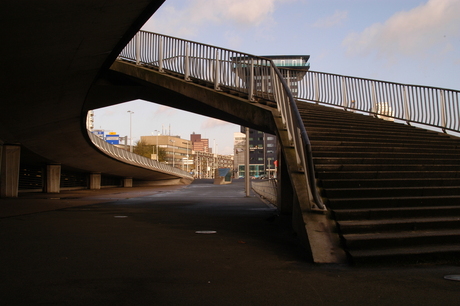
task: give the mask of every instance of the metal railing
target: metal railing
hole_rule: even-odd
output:
[[[272,101],[276,103],[282,119],[287,129],[289,140],[294,147],[296,152],[298,170],[305,173],[306,186],[308,187],[313,198],[312,208],[326,209],[317,189],[309,139],[289,87],[276,65],[270,59],[221,48],[144,31],[140,31],[125,48],[119,56],[120,60],[128,61],[163,72],[165,71],[179,75],[186,80],[197,80],[212,84],[215,90],[228,90],[246,94],[250,101],[261,99]]]
[[[116,159],[125,163],[155,171],[164,173],[179,177],[193,179],[193,176],[187,172],[182,170],[159,162],[130,152],[126,150],[121,149],[115,146],[108,143],[96,135],[88,131],[89,138],[95,146],[106,154]]]
[[[339,75],[312,71],[308,71],[303,79],[293,86],[296,99],[300,101],[308,101],[336,106],[348,109],[372,114],[380,118],[392,120],[396,119],[404,121],[408,124],[414,123],[441,128],[444,132],[447,130],[460,132],[460,91],[433,87],[410,85]],[[281,68],[282,75],[289,75],[290,71]]]

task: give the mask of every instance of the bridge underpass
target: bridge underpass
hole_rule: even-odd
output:
[[[91,32],[88,28],[79,28],[78,24],[88,20],[76,17],[74,31],[82,32],[53,36],[45,35],[47,28],[43,29],[44,33],[35,33],[37,37],[43,36],[48,38],[43,45],[55,46],[53,39],[63,39],[61,44],[72,47],[66,49],[40,48],[26,56],[18,50],[28,50],[29,41],[19,42],[12,38],[11,43],[16,49],[5,65],[12,73],[6,83],[12,84],[4,94],[4,100],[9,102],[2,116],[1,138],[5,144],[3,152],[15,151],[19,145],[39,156],[40,161],[50,165],[50,172],[55,164],[81,171],[98,173],[116,169],[112,174],[127,178],[135,171],[152,174],[132,165],[124,165],[100,153],[91,143],[84,130],[84,118],[87,110],[108,103],[104,96],[113,98],[112,103],[124,102],[135,98],[152,99],[152,91],[144,83],[141,87],[137,82],[131,82],[117,72],[108,70],[123,47],[138,29],[147,16],[141,13],[145,9],[151,13],[154,8],[145,3],[125,16],[129,22],[119,24],[119,28],[110,28],[118,33],[104,31],[91,33],[91,38],[84,42],[90,44],[81,49],[81,38]],[[281,178],[285,185],[279,191],[280,206],[283,211],[293,210],[296,230],[307,247],[317,242],[320,246],[311,248],[313,253],[319,250],[324,255],[331,256],[331,242],[337,239],[337,233],[322,198],[317,198],[316,177],[306,177],[307,172],[311,176],[312,168],[294,147],[304,147],[305,134],[298,135],[298,130],[284,129],[283,124],[290,126],[292,122],[284,123],[278,113],[268,119],[268,113],[275,111],[262,103],[254,107],[253,102],[271,101],[276,90],[268,90],[259,97],[253,97],[251,92],[246,92],[239,107],[255,117],[249,120],[253,127],[265,131],[276,131],[285,149],[281,159],[289,162],[281,163],[281,175],[290,176],[289,180]],[[379,116],[390,116],[389,106],[400,113],[391,114],[398,119],[419,122],[417,118],[407,118],[421,110],[429,109],[432,114],[438,112],[434,118],[443,129],[458,130],[458,120],[446,118],[446,114],[458,114],[458,93],[428,89],[429,93],[434,92],[440,103],[436,104],[432,100],[420,109],[406,102],[415,96],[424,96],[411,92],[396,97],[391,95],[387,97],[380,96],[381,87],[375,86],[375,82],[368,80],[362,82],[371,84],[364,95],[355,84],[348,88],[351,78],[331,76],[327,82],[318,82],[326,77],[312,73],[308,77],[313,78],[307,91],[313,95],[304,99],[320,103],[323,96],[342,93],[338,106],[346,110],[369,111]],[[217,94],[221,99],[234,88],[221,88],[215,92],[212,87],[185,100],[187,102],[205,100],[212,105],[202,109],[208,115],[244,125],[248,122],[232,114],[233,109],[219,110],[212,104]],[[37,59],[74,58],[74,66],[64,65],[66,61],[53,63],[58,67],[65,66],[63,71],[47,71],[48,63],[38,62],[35,67],[29,65]],[[163,95],[172,94],[171,90],[181,92],[184,82],[175,83],[176,88],[167,88],[173,85],[157,83],[173,81],[164,74],[156,82],[156,90]],[[120,4],[107,18],[115,16],[127,8]],[[332,259],[312,254],[316,262],[332,262]],[[314,239],[304,236],[313,233],[329,236],[324,239]],[[291,121],[289,110],[278,107],[278,111]],[[51,12],[38,18],[52,20]],[[190,109],[190,103],[177,106],[185,110]],[[335,87],[323,88],[324,84],[333,82]],[[7,14],[21,13],[12,7]],[[238,96],[232,96],[229,101],[239,100]],[[62,7],[54,13],[62,14]],[[30,90],[22,90],[25,83]],[[73,142],[69,142],[69,136],[74,136]],[[269,65],[266,61],[259,69]],[[137,67],[134,71],[141,71],[143,67]],[[429,119],[426,124],[435,125]],[[357,93],[361,98],[351,97]],[[182,99],[185,93],[176,96]],[[27,71],[26,78],[21,72]],[[398,88],[404,86],[390,84]],[[398,102],[403,107],[396,108]],[[12,153],[13,160],[18,157]],[[377,96],[383,99],[375,101]],[[245,59],[252,61],[252,56]],[[167,89],[159,90],[159,86]],[[161,63],[155,64],[161,68]],[[37,13],[32,10],[29,14]],[[320,89],[327,93],[322,94]],[[4,165],[2,173],[6,170]],[[187,87],[193,86],[192,82]]]
[[[0,115],[0,142],[2,146],[2,162],[1,197],[17,196],[19,176],[26,181],[20,187],[42,189],[49,192],[59,192],[61,188],[87,187],[98,188],[102,185],[131,185],[133,181],[161,181],[175,184],[188,176],[174,171],[153,171],[132,163],[121,162],[114,157],[103,153],[93,144],[86,131],[86,111],[84,105],[89,89],[98,78],[110,65],[130,39],[164,1],[139,1],[128,3],[121,1],[113,1],[109,4],[102,1],[94,1],[90,4],[81,5],[78,1],[63,5],[44,2],[28,4],[22,2],[5,4],[1,17],[3,42],[10,47],[2,49],[2,65],[5,71],[2,75],[2,111]],[[21,27],[13,26],[18,24],[17,18],[21,18]]]

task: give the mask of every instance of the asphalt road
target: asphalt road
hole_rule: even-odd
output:
[[[17,199],[0,199],[0,305],[460,305],[460,282],[444,280],[445,275],[460,274],[460,267],[446,265],[376,266],[316,265],[308,262],[291,229],[288,216],[276,216],[276,211],[255,196],[245,197],[243,181],[237,181],[230,185],[212,185],[211,181],[201,180],[187,186],[176,187],[136,188],[64,192],[58,195],[25,194]]]

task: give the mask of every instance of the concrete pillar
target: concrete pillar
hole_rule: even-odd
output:
[[[90,173],[89,182],[89,189],[101,189],[101,173]]]
[[[133,187],[133,179],[130,177],[126,177],[128,178],[124,178],[123,181],[123,187]]]
[[[18,195],[19,176],[20,156],[20,145],[2,145],[0,151],[0,197],[17,197]]]
[[[44,192],[49,193],[59,193],[60,191],[61,169],[61,165],[57,164],[51,164],[46,166],[46,178]]]
[[[282,151],[281,145],[278,142],[278,158],[277,181],[278,182],[277,189],[277,205],[280,213],[284,214],[288,214],[292,213],[294,201],[294,192],[292,184],[290,178],[286,161],[285,156]]]

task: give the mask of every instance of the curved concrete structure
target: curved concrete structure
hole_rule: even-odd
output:
[[[21,163],[61,164],[63,168],[85,172],[97,172],[124,177],[132,177],[143,180],[159,180],[176,178],[168,174],[160,173],[121,163],[103,154],[92,144],[87,135],[85,126],[86,114],[89,109],[85,104],[91,87],[105,71],[109,69],[119,52],[163,2],[158,0],[108,1],[20,1],[4,2],[0,15],[0,28],[2,40],[1,57],[1,81],[0,144],[21,144]]]

